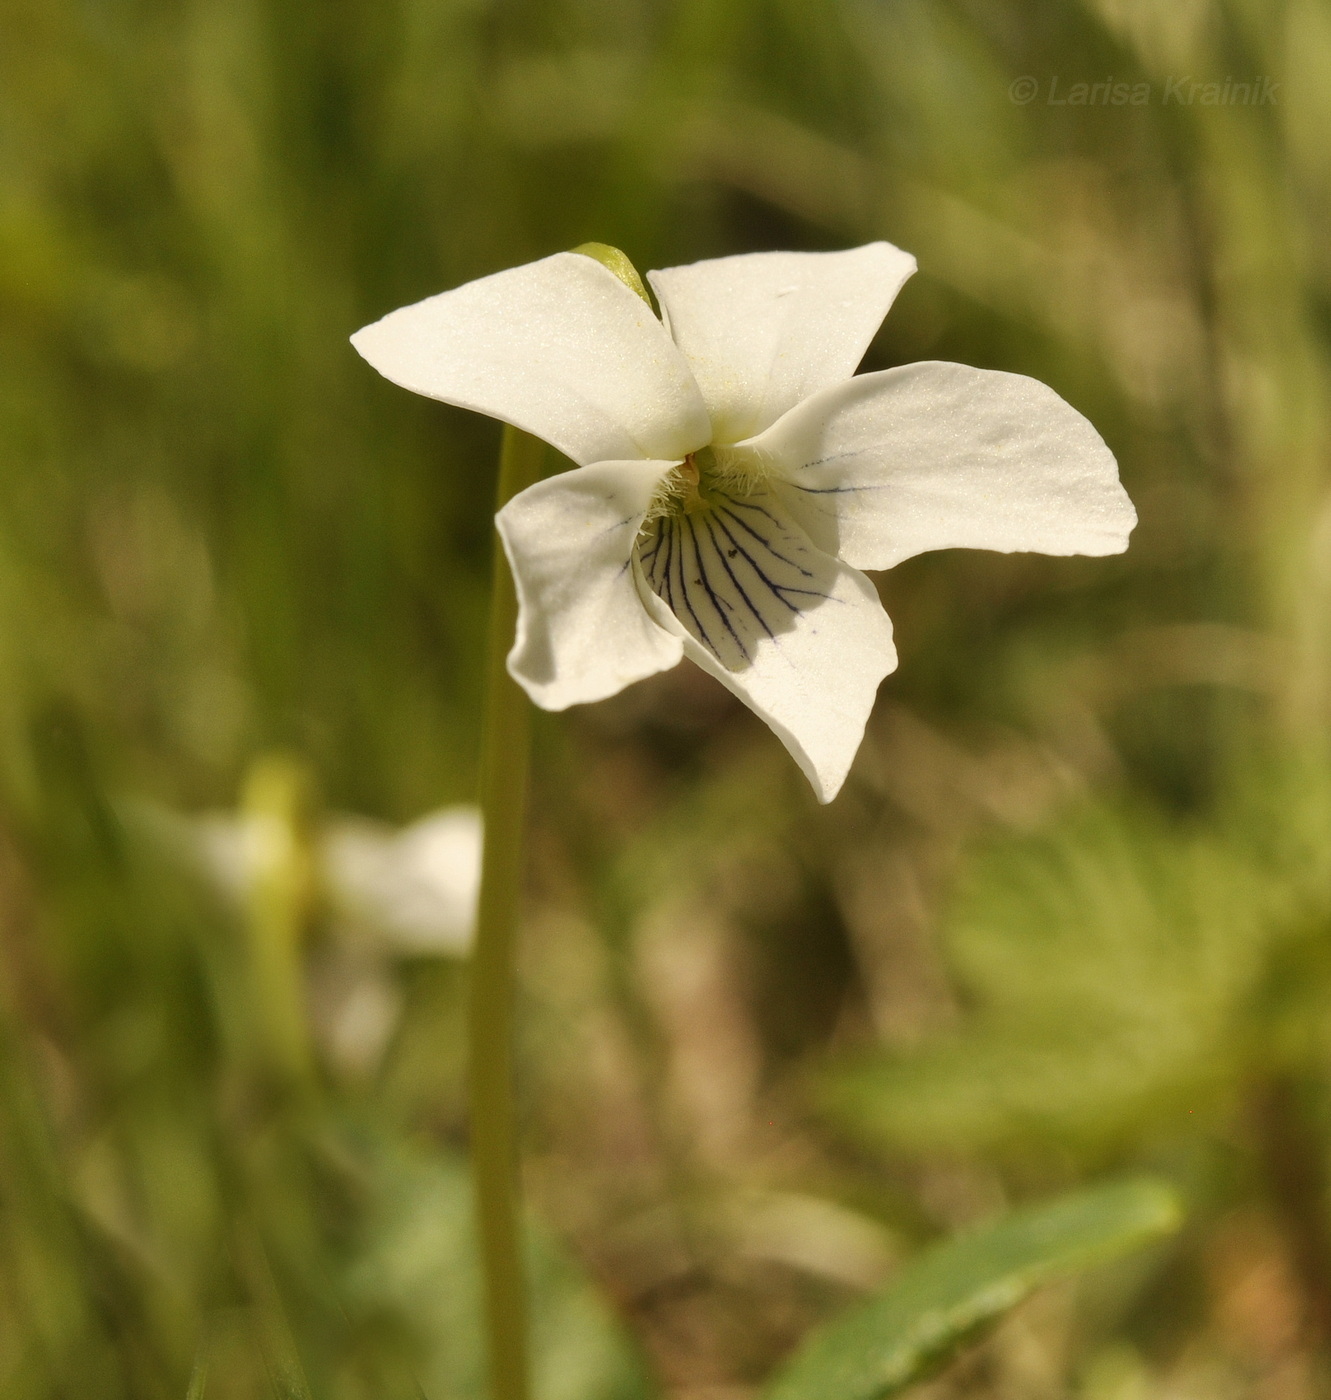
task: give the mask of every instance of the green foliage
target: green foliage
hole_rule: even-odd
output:
[[[1178,1228],[1182,1214],[1175,1194],[1164,1183],[1142,1180],[1104,1186],[1023,1211],[922,1253],[885,1291],[814,1333],[766,1391],[771,1400],[876,1400],[897,1393],[941,1364],[957,1347],[1003,1315],[1043,1283],[1108,1260],[1165,1236]]]
[[[1266,965],[1276,896],[1244,852],[1130,809],[1093,809],[1043,835],[994,841],[970,865],[947,919],[947,951],[959,985],[973,1010],[962,1032],[916,1053],[873,1059],[832,1077],[828,1104],[863,1128],[909,1145],[965,1149],[1045,1139],[1103,1147],[1211,1104],[1252,1056],[1247,1013]]]
[[[364,1245],[348,1273],[344,1298],[364,1327],[397,1327],[419,1385],[432,1400],[471,1400],[486,1393],[470,1183],[464,1161],[392,1148],[375,1163],[377,1195],[362,1225]],[[538,1227],[530,1231],[529,1271],[534,1291],[533,1343],[534,1391],[539,1400],[640,1400],[649,1393],[643,1365],[580,1270]]]
[[[196,1359],[185,1400],[203,1400],[206,1392],[208,1369],[207,1343],[206,1339]]]
[[[946,953],[969,1012],[958,1031],[907,1053],[873,1054],[829,1072],[822,1093],[826,1107],[867,1137],[916,1149],[1025,1151],[1038,1142],[1096,1156],[1121,1150],[1144,1135],[1165,1138],[1188,1132],[1186,1118],[1227,1112],[1256,1078],[1287,1069],[1325,1040],[1320,1007],[1331,983],[1321,935],[1331,904],[1320,841],[1326,789],[1323,769],[1312,759],[1294,766],[1250,765],[1237,800],[1222,806],[1212,823],[1170,824],[1140,806],[1104,803],[1067,816],[1050,832],[992,839],[974,853],[943,921]]]

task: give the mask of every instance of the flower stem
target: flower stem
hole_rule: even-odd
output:
[[[504,553],[496,540],[487,649],[480,780],[484,843],[475,943],[470,972],[469,1045],[470,1135],[477,1224],[483,1268],[483,1302],[489,1350],[491,1400],[528,1400],[526,1305],[518,1203],[513,1077],[514,956],[520,901],[530,733],[529,701],[507,673],[505,659],[513,639],[518,609],[515,590]],[[545,444],[505,425],[500,457],[497,508],[541,477]]]

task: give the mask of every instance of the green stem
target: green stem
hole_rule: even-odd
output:
[[[483,1273],[484,1312],[489,1346],[491,1400],[528,1400],[526,1305],[518,1205],[513,1076],[514,957],[522,878],[522,848],[530,741],[530,707],[524,694],[508,675],[504,662],[515,632],[517,600],[506,558],[496,541],[487,652],[480,780],[484,846],[474,954],[471,961],[469,1026],[470,1142]],[[541,477],[545,450],[542,442],[506,425],[501,449],[497,507]]]

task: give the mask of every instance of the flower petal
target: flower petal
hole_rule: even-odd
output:
[[[941,362],[923,362],[858,377],[804,402],[746,447],[774,467],[774,489],[817,546],[858,567],[881,570],[927,550],[960,547],[1066,555],[1106,555],[1124,551],[1137,514],[1119,482],[1115,458],[1091,424],[1047,386],[1029,377]]]
[[[814,547],[769,493],[742,499],[716,493],[711,509],[664,519],[637,557],[642,598],[659,624],[681,640],[686,654],[734,692],[774,730],[808,777],[820,801],[829,802],[839,790],[859,746],[879,683],[897,665],[891,624],[869,579]]]
[[[709,424],[701,396],[686,363],[646,303],[592,257],[561,252],[543,260],[494,274],[393,312],[352,336],[352,344],[382,375],[412,391],[501,419],[540,437],[582,465],[605,460],[677,459],[708,442]]]
[[[732,443],[759,433],[802,399],[825,387],[850,378],[898,292],[917,265],[912,256],[882,241],[855,249],[836,253],[765,252],[728,257],[648,273],[669,331],[690,364],[711,414],[714,441]]]
[[[353,927],[367,925],[394,951],[408,953],[464,953],[473,938],[482,848],[482,816],[475,806],[460,805],[433,812],[400,831],[359,817],[332,822],[324,831],[319,848],[323,875],[335,909],[347,917]]]
[[[605,698],[640,679],[675,666],[683,655],[680,639],[659,627],[647,613],[639,596],[631,561],[642,518],[662,477],[676,464],[663,461],[613,461],[598,463],[549,478],[516,495],[497,515],[496,522],[515,579],[519,602],[518,636],[508,658],[508,670],[536,704],[549,711]]]

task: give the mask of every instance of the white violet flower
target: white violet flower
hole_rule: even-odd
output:
[[[350,930],[361,943],[367,931],[384,950],[404,954],[465,955],[472,941],[479,888],[482,846],[482,813],[470,804],[434,810],[400,830],[360,816],[339,816],[323,824],[312,839],[319,885],[344,931]],[[154,819],[178,845],[181,841],[216,886],[231,900],[244,904],[267,868],[292,859],[293,834],[277,817],[243,812],[214,812],[187,820],[165,815]]]
[[[553,710],[604,698],[689,656],[754,710],[785,744],[825,803],[837,794],[856,752],[880,682],[897,665],[890,622],[864,569],[886,569],[922,551],[956,547],[1098,556],[1122,552],[1136,518],[1109,450],[1090,423],[1044,384],[1021,375],[925,361],[860,376],[853,372],[916,260],[886,242],[839,253],[749,253],[648,273],[662,316],[599,260],[566,252],[486,277],[393,312],[352,337],[356,349],[387,378],[415,392],[502,419],[550,443],[579,465],[522,491],[498,513],[497,524],[516,582],[520,613],[508,670],[538,706]]]

